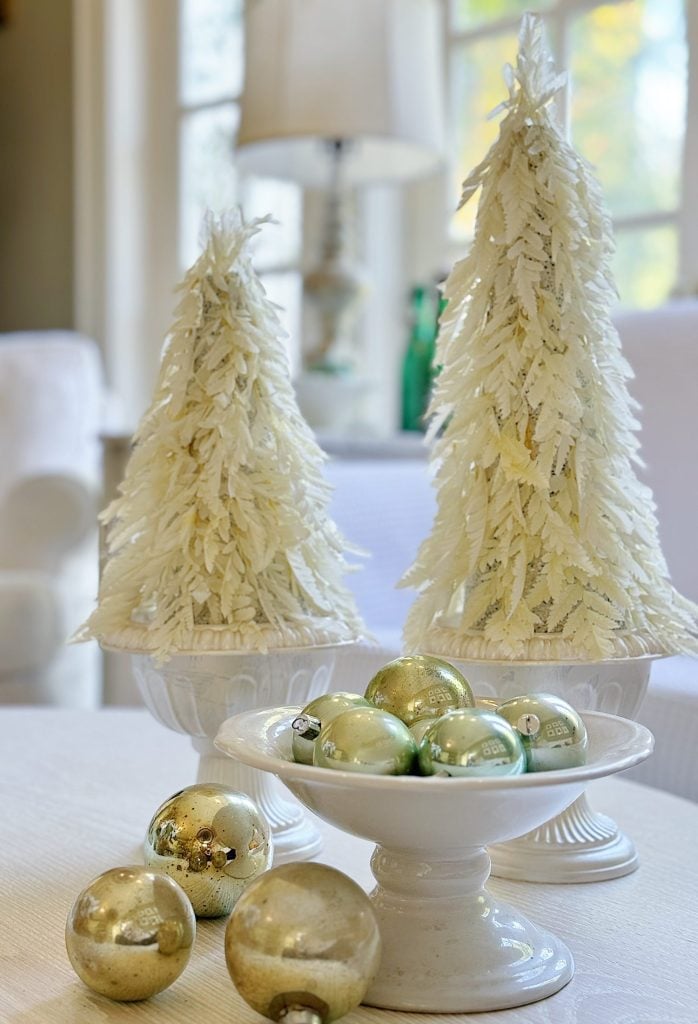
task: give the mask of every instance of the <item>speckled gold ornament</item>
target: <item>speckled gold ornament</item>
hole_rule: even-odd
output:
[[[369,774],[388,775],[397,775],[409,773],[415,764],[417,749],[415,740],[407,726],[396,716],[371,706],[350,708],[331,720],[322,730],[315,744],[313,762],[315,766]]]
[[[456,777],[513,775],[522,773],[525,769],[525,755],[520,738],[508,722],[493,712],[483,709],[470,708],[456,710],[438,718],[426,732],[419,746],[418,758],[421,775],[439,774]]]
[[[274,1021],[286,1020],[306,1024],[326,1024],[343,1016],[360,1003],[377,972],[380,961],[380,935],[374,912],[368,897],[356,883],[334,868],[315,863],[290,863],[271,870],[252,884],[239,901],[226,927],[225,956],[230,975],[241,996],[253,1009]]]
[[[368,701],[360,695],[343,691],[339,691],[319,696],[310,702],[292,722],[293,735],[292,740],[292,750],[294,758],[299,763],[312,764],[315,741],[319,735],[321,728],[343,711],[356,706],[368,706]]]
[[[571,705],[557,696],[545,693],[537,693],[513,698],[500,705],[497,712],[519,732],[526,755],[528,772],[556,770],[579,766],[586,763],[588,742],[586,728],[581,717]]]
[[[272,845],[268,823],[253,801],[245,794],[231,791],[220,785],[200,782],[173,795],[157,810],[149,825],[144,846],[145,861],[151,868],[165,872],[180,884],[189,897],[197,917],[217,917],[229,914],[245,887],[270,866],[272,858]]]
[[[115,867],[95,879],[78,895],[67,919],[65,938],[69,960],[81,980],[94,991],[117,1001],[143,1000],[165,989],[176,980],[187,964],[195,937],[196,923],[190,901],[176,882],[164,875],[140,866]]]
[[[382,667],[370,681],[365,693],[366,699],[376,707],[394,714],[409,726],[420,719],[437,717],[451,710],[474,706],[474,698],[470,685],[462,674],[446,661],[435,657],[420,655],[412,655],[396,659]]]

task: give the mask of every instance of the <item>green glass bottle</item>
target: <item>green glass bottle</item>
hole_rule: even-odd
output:
[[[430,394],[437,325],[435,297],[431,289],[419,285],[412,288],[410,304],[411,308],[411,326],[409,338],[402,365],[402,409],[401,426],[404,431],[425,431],[425,414]]]

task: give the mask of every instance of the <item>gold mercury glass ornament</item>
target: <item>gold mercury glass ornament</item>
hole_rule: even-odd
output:
[[[506,720],[493,712],[484,709],[470,708],[453,711],[437,719],[424,735],[419,747],[418,757],[420,770],[423,775],[443,775],[457,777],[514,775],[524,772],[526,763],[524,750],[519,736]]]
[[[252,884],[239,901],[226,927],[225,956],[230,976],[243,999],[255,1010],[273,1021],[282,1021],[286,1024],[327,1024],[346,1014],[361,1002],[379,967],[381,946],[378,926],[370,900],[357,884],[336,869],[318,863],[290,863],[270,870]]]
[[[423,655],[411,655],[396,659],[382,667],[371,679],[365,693],[366,699],[376,707],[394,714],[409,726],[420,719],[437,717],[451,710],[474,706],[474,698],[470,685],[462,674],[447,662],[439,658]]]
[[[228,915],[246,886],[271,865],[273,851],[269,825],[253,801],[245,794],[229,790],[219,784],[201,783],[186,788],[170,797],[155,813],[148,828],[144,846],[145,863],[153,869],[164,872],[180,884],[189,897],[197,917],[216,917]]]
[[[196,931],[196,921],[190,902],[181,888],[171,878],[139,866],[116,867],[95,878],[77,897],[67,919],[65,937],[68,956],[74,969],[83,982],[95,992],[117,1001],[143,1000],[165,989],[176,980],[188,962]]]
[[[564,769],[586,764],[588,742],[586,728],[581,717],[571,705],[557,696],[545,693],[534,693],[513,698],[500,705],[497,713],[508,721],[520,735],[527,758],[527,771],[531,772]]]
[[[292,752],[296,762],[312,765],[315,742],[323,726],[343,711],[355,706],[368,706],[368,701],[360,695],[343,691],[339,691],[319,696],[310,702],[292,722]]]

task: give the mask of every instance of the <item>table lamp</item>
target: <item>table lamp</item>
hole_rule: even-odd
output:
[[[326,399],[320,403],[336,422],[346,401],[361,386],[351,362],[341,352],[347,310],[356,306],[362,288],[360,274],[348,257],[342,192],[349,187],[380,181],[406,182],[437,169],[443,152],[443,75],[441,17],[439,0],[263,0],[250,0],[245,13],[246,64],[237,147],[239,169],[245,172],[294,180],[303,185],[328,190],[320,265],[304,276],[304,292],[318,310],[321,327],[319,344],[304,356],[304,370],[299,381],[299,399],[312,426],[327,427],[314,400],[321,390]],[[334,379],[334,395],[328,395]]]

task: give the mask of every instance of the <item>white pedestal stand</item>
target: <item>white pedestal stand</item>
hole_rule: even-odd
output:
[[[489,1011],[523,1005],[552,995],[569,982],[574,972],[573,958],[564,943],[532,922],[509,905],[495,900],[484,887],[491,866],[485,849],[466,849],[458,860],[438,861],[432,852],[428,864],[403,851],[391,850],[378,846],[373,854],[371,868],[379,884],[370,896],[378,918],[384,949],[379,976],[363,1000],[366,1004],[389,1009],[431,1012],[468,1012]]]
[[[490,847],[493,874],[499,877],[527,881],[551,883],[574,883],[600,881],[623,876],[635,870],[639,864],[633,841],[623,834],[613,820],[594,811],[584,794],[560,814],[520,838]],[[594,663],[502,662],[456,662],[478,695],[498,697],[503,700],[526,693],[547,692],[559,695],[579,711],[598,710],[633,719],[643,700],[649,680],[652,657],[641,657]]]
[[[168,728],[190,735],[200,758],[196,782],[218,782],[235,791],[247,793],[256,803],[269,822],[274,844],[274,863],[310,859],[319,853],[322,847],[320,835],[301,807],[272,776],[230,758],[216,749],[212,741],[224,721],[233,715],[246,710],[268,707],[283,703],[305,704],[331,689],[330,683],[336,656],[336,647],[311,647],[304,649],[280,649],[262,653],[211,653],[174,656],[168,661],[158,665],[150,655],[131,653],[131,666],[146,705],[155,718]]]

